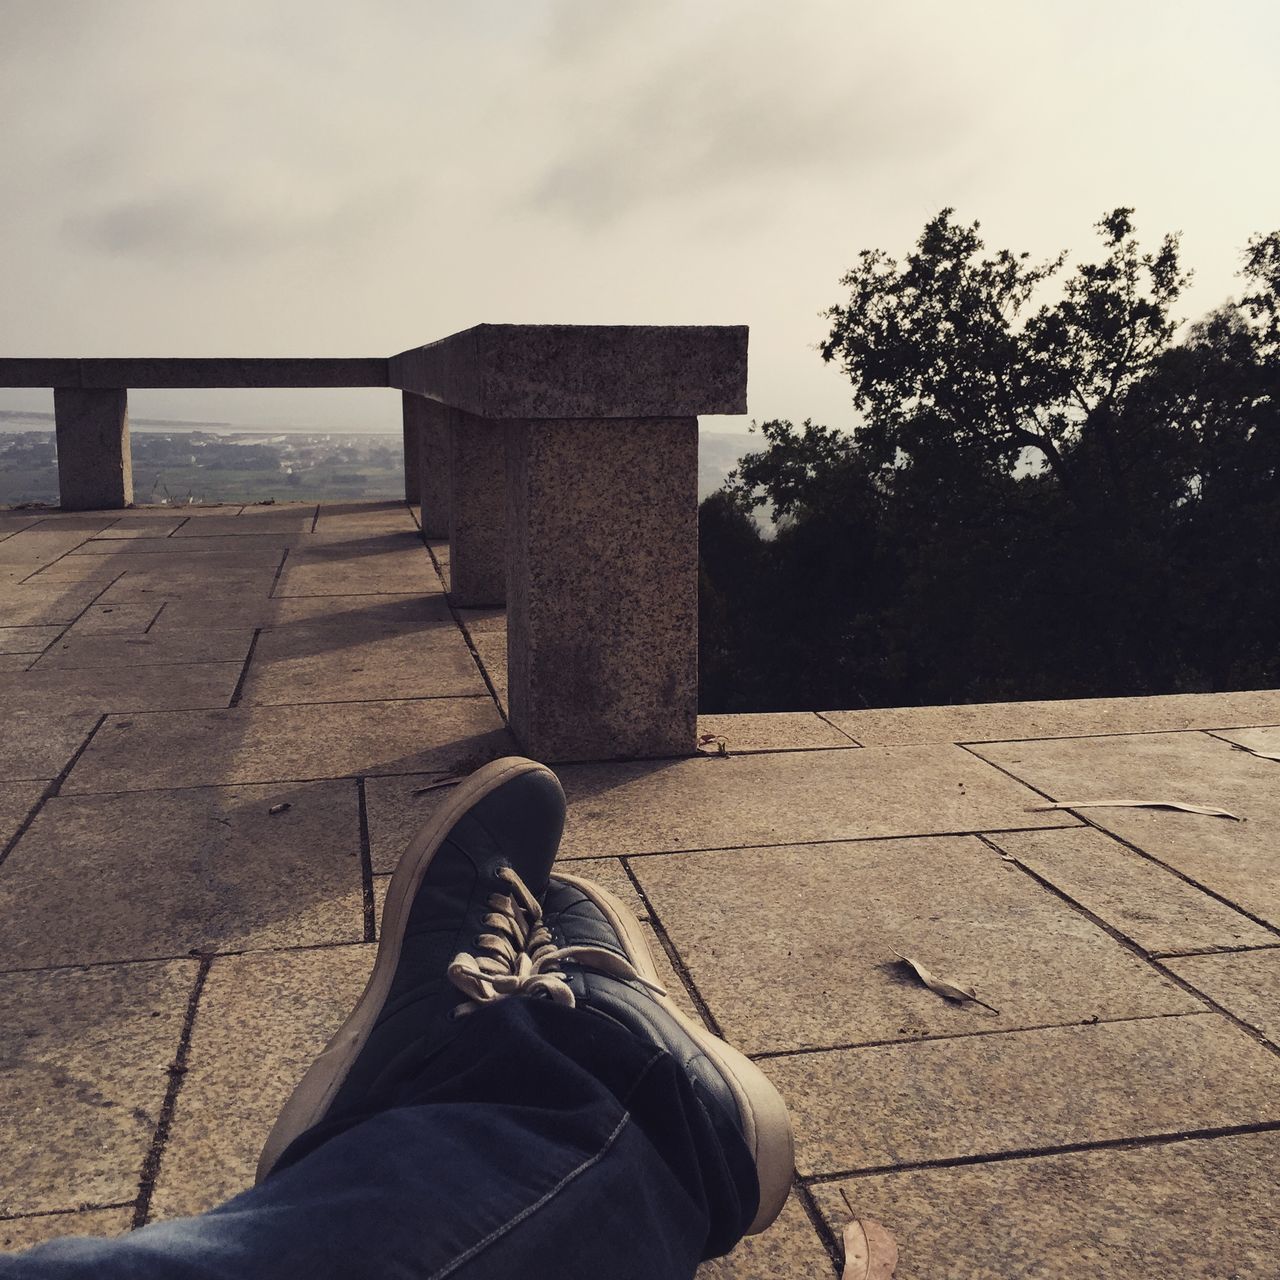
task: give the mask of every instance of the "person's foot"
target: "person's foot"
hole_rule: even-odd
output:
[[[676,1057],[699,1088],[726,1115],[735,1119],[755,1162],[760,1191],[759,1209],[747,1233],[759,1233],[773,1222],[785,1202],[793,1175],[793,1136],[789,1117],[778,1091],[747,1057],[685,1015],[662,988],[646,938],[635,915],[613,895],[588,880],[557,870],[543,898],[541,922],[536,920],[524,954],[502,978],[482,973],[469,955],[459,955],[450,970],[454,985],[478,1005],[513,994],[542,996],[564,1004],[591,1008]]]
[[[436,814],[413,838],[392,876],[384,906],[379,946],[371,978],[354,1009],[295,1089],[270,1133],[258,1164],[257,1181],[262,1182],[294,1139],[324,1120],[358,1109],[371,1093],[413,1065],[435,1040],[446,1038],[461,996],[447,975],[452,961],[465,953],[479,972],[505,974],[527,946],[562,832],[566,802],[553,772],[531,760],[510,756],[482,767],[457,786]]]

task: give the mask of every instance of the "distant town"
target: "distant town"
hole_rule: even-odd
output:
[[[185,505],[223,502],[373,500],[403,496],[403,446],[399,434],[315,431],[174,429],[137,423],[131,430],[134,494],[138,505]],[[0,506],[58,503],[58,489],[55,439],[50,415],[24,415],[0,413]],[[699,498],[717,489],[742,453],[757,445],[758,436],[703,433],[700,447]]]

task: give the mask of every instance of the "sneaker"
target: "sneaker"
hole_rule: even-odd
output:
[[[759,1210],[747,1233],[758,1233],[774,1222],[786,1199],[793,1176],[793,1136],[789,1117],[778,1091],[748,1058],[680,1011],[663,989],[646,938],[635,915],[613,895],[587,880],[557,870],[542,901],[542,920],[535,920],[522,954],[502,973],[484,972],[471,956],[459,955],[451,969],[453,984],[477,1005],[512,994],[543,996],[566,1005],[588,1006],[677,1057],[704,1094],[736,1121],[755,1162],[760,1191]]]
[[[566,802],[557,777],[535,761],[510,756],[484,766],[458,785],[433,819],[416,833],[392,876],[384,906],[380,940],[372,974],[357,1004],[290,1096],[268,1138],[258,1164],[257,1181],[262,1182],[294,1139],[323,1121],[357,1110],[371,1093],[450,1035],[460,996],[447,975],[452,961],[464,952],[479,973],[505,974],[526,950],[562,832]]]

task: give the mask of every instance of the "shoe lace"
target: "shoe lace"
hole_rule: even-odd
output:
[[[620,979],[636,982],[659,994],[666,995],[665,988],[641,975],[627,959],[608,949],[587,945],[557,947],[545,922],[540,904],[513,868],[503,867],[497,873],[509,891],[490,894],[483,922],[486,931],[477,936],[473,952],[459,951],[448,968],[449,980],[467,999],[453,1010],[455,1018],[470,1013],[481,1005],[515,995],[550,998],[553,1002],[573,1008],[577,1002],[562,967],[566,963]]]

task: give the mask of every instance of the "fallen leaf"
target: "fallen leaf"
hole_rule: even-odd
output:
[[[1134,808],[1163,808],[1207,816],[1219,817],[1237,821],[1245,820],[1225,810],[1213,807],[1168,800],[1076,800],[1033,806],[1028,809],[1029,812],[1068,809],[1111,807]]]
[[[274,816],[292,809],[291,802],[279,802],[269,807],[268,814]]]
[[[904,963],[911,968],[922,983],[931,990],[949,1000],[974,1002],[996,1014],[1000,1012],[978,997],[974,988],[966,988],[946,979],[937,977],[929,969],[919,962],[894,950],[894,954]]]
[[[876,1220],[855,1216],[842,1187],[841,1196],[853,1217],[843,1230],[843,1241],[845,1260],[841,1280],[890,1280],[894,1273],[898,1259],[897,1244],[891,1232]]]
[[[722,736],[710,733],[705,733],[699,736],[697,745],[700,753],[705,754],[712,754],[704,749],[711,746],[715,747],[714,754],[725,757],[729,755],[726,739]]]
[[[1232,747],[1237,750],[1244,751],[1262,759],[1280,762],[1280,752],[1271,752],[1238,743],[1231,743]]]
[[[463,778],[459,776],[450,776],[435,781],[415,789],[411,792],[412,796],[422,795],[432,791],[457,785]]]

